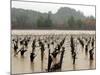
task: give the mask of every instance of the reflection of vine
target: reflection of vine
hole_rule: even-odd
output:
[[[31,47],[30,60],[31,64],[31,70],[35,71],[34,70],[34,58],[40,55],[41,67],[41,71],[44,71],[45,67],[47,72],[56,71],[61,71],[62,69],[63,59],[65,59],[64,54],[67,52],[64,52],[69,50],[66,48],[70,47],[71,51],[70,52],[72,53],[70,53],[72,57],[72,61],[71,59],[72,63],[71,63],[73,66],[73,70],[74,70],[78,69],[76,67],[77,62],[76,62],[78,58],[76,59],[77,54],[79,54],[81,53],[77,51],[79,51],[77,48],[79,44],[82,47],[80,48],[85,48],[84,53],[90,54],[89,55],[90,66],[92,66],[91,62],[94,60],[94,52],[95,38],[91,36],[92,37],[83,36],[85,37],[78,35],[80,36],[76,35],[75,36],[71,35],[70,36],[62,35],[64,36],[60,35],[55,35],[51,34],[53,35],[39,35],[39,36],[37,35],[33,36],[35,35],[31,36],[33,35],[29,36],[30,35],[26,36],[23,35],[23,36],[18,35],[17,38],[15,37],[12,39],[13,43],[11,44],[15,44],[17,39],[18,49],[19,51],[17,51],[16,56],[16,57],[20,55],[18,54],[20,51],[20,50],[24,49],[24,47],[28,49],[27,50],[27,51],[24,55],[23,53],[23,57],[25,54],[25,57],[23,59],[27,56],[26,55],[28,52],[30,48],[28,47]],[[44,65],[45,62],[44,61],[45,56],[48,56],[46,67]],[[27,47],[26,47],[25,42],[26,40],[27,44]],[[23,39],[23,43],[20,44],[20,43]],[[86,41],[84,41],[84,38],[88,40]],[[52,51],[51,44],[53,48],[54,47]],[[46,50],[49,53],[45,53]],[[37,46],[39,49],[36,50]],[[39,53],[36,53],[36,51],[38,52],[39,50]],[[67,45],[66,47],[66,43],[68,43]],[[89,48],[90,46],[91,48],[91,49]],[[56,46],[55,44],[56,42]],[[87,55],[86,57],[88,57]],[[31,43],[31,46],[30,45]],[[14,48],[13,49],[14,51]]]

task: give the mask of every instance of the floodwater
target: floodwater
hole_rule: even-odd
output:
[[[65,47],[64,57],[63,57],[61,69],[60,71],[78,70],[84,70],[91,69],[95,69],[96,66],[95,65],[95,31],[75,31],[59,30],[12,30],[12,39],[21,38],[22,40],[25,36],[26,37],[30,36],[31,38],[29,44],[28,42],[28,47],[26,52],[25,53],[23,57],[22,57],[19,52],[18,55],[14,56],[13,42],[12,41],[11,54],[11,64],[12,74],[25,73],[30,73],[43,72],[47,72],[48,64],[48,50],[49,52],[48,48],[47,43],[43,42],[46,40],[50,43],[50,42],[54,41],[54,45],[50,44],[50,52],[51,54],[54,50],[54,49],[61,40],[65,37],[65,41],[64,42],[63,47]],[[88,51],[86,55],[85,48],[85,46],[83,48],[82,46],[78,40],[77,39],[77,38],[81,38],[82,39],[84,37],[88,39],[91,37],[92,38],[94,38],[94,39],[93,60],[90,60],[89,49],[90,51],[92,49],[91,42],[88,47]],[[71,55],[70,39],[72,35],[74,39],[75,49],[76,55],[75,64],[73,64],[72,53]],[[34,58],[34,62],[31,62],[30,59],[30,54],[32,50],[32,43],[34,38],[36,38],[36,41],[35,46],[36,44],[35,51],[36,57]],[[43,61],[41,61],[41,52],[38,40],[38,38],[44,39],[41,41],[44,43],[45,49],[44,54]],[[56,61],[53,62],[59,62],[61,54],[60,52],[57,56],[57,57]],[[46,38],[51,35],[53,36],[53,39],[49,39],[49,42]],[[18,49],[19,51],[21,47],[18,41]],[[88,44],[87,43],[87,41],[83,39],[84,43],[84,45]],[[60,50],[62,50],[61,48]],[[60,39],[57,39],[58,38]],[[53,66],[53,63],[52,64]]]

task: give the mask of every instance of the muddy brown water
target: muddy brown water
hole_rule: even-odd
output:
[[[63,45],[64,48],[65,46],[65,51],[62,63],[61,71],[77,70],[94,69],[95,69],[95,45],[94,43],[94,48],[93,50],[94,54],[93,56],[94,60],[90,61],[89,55],[89,51],[87,55],[85,53],[85,48],[82,48],[82,47],[78,41],[77,42],[77,37],[84,37],[88,38],[91,37],[95,39],[95,31],[75,31],[77,32],[71,31],[50,31],[52,32],[48,31],[36,31],[38,30],[30,31],[21,31],[15,30],[17,31],[12,31],[12,39],[17,37],[24,38],[26,36],[31,36],[31,39],[28,45],[28,49],[27,50],[29,51],[25,52],[24,57],[21,57],[19,52],[17,56],[14,56],[13,44],[12,42],[11,53],[11,66],[12,74],[24,73],[28,73],[43,72],[47,72],[46,70],[48,66],[48,50],[46,42],[45,44],[45,48],[43,62],[42,64],[41,57],[41,52],[40,47],[38,43],[38,41],[36,41],[35,45],[36,43],[35,54],[37,55],[34,60],[34,62],[30,62],[30,54],[32,50],[31,44],[32,46],[32,41],[34,38],[34,34],[36,38],[40,37],[39,35],[46,35],[41,37],[42,38],[48,37],[46,36],[50,35],[55,35],[55,39],[57,37],[61,38],[55,42],[54,45],[50,44],[50,48],[51,52],[53,51],[55,46],[56,46],[59,41],[61,41],[64,36],[66,36],[65,41]],[[73,60],[71,55],[70,38],[71,35],[73,35],[75,43],[76,56],[75,65],[73,65]],[[61,54],[57,55],[57,60],[54,62],[59,62],[60,55]],[[91,47],[92,49],[91,44],[90,44],[88,48],[90,51]],[[22,47],[18,44],[19,47],[18,50]],[[59,36],[59,34],[64,34],[61,36]],[[52,40],[53,39],[49,40],[52,41]],[[85,43],[86,45],[86,42]]]

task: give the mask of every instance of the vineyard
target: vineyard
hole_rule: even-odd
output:
[[[51,33],[53,34],[44,34],[39,35],[38,34],[24,35],[14,35],[13,33],[11,41],[12,43],[11,51],[12,67],[12,72],[13,74],[20,73],[26,73],[43,72],[55,72],[59,71],[76,70],[93,69],[95,69],[95,40],[95,34],[55,34]]]

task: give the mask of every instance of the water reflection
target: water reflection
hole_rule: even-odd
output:
[[[90,66],[89,64],[91,70],[92,68],[93,70],[93,64],[94,66],[93,60],[90,60]]]
[[[95,68],[95,43],[94,45],[93,41],[95,38],[94,37],[96,35],[91,35],[91,36],[89,39],[90,35],[85,35],[45,35],[21,36],[19,35],[17,38],[17,43],[14,41],[13,40],[12,47],[12,71],[14,74],[17,73],[25,73],[42,72],[50,72],[57,71],[72,70],[87,69],[91,69]],[[15,53],[15,51],[14,48],[13,48],[16,43],[18,47],[18,48]],[[14,36],[11,37],[16,40],[16,37]],[[86,40],[85,42],[84,40],[84,36]],[[21,40],[21,45],[20,43]],[[93,38],[93,40],[91,38]]]
[[[43,59],[41,62],[41,71],[43,71]]]
[[[34,62],[30,62],[30,68],[33,73],[34,71]]]
[[[77,65],[73,64],[73,70],[76,70],[76,66]]]

